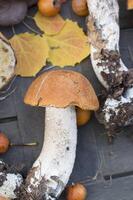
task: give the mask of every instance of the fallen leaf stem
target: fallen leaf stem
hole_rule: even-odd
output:
[[[16,35],[15,29],[13,25],[12,28],[13,35]]]
[[[29,15],[26,15],[27,18],[32,19],[33,19],[33,17]]]
[[[25,27],[26,27],[31,31],[36,34],[41,36],[42,34],[33,28],[25,22],[23,20],[22,24],[23,23]]]
[[[10,96],[16,91],[16,86],[13,90],[4,96],[0,96],[0,101],[2,101],[9,97]]]
[[[39,144],[36,142],[32,142],[34,143],[27,143],[23,144],[25,143],[18,144],[10,143],[11,148],[13,146],[19,146],[17,147],[22,146],[27,146],[28,147],[37,146]]]

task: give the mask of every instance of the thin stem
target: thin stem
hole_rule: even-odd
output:
[[[29,28],[28,29],[36,34],[41,35],[41,33],[40,33],[34,29],[26,23],[24,21],[22,22],[25,26],[25,27]]]
[[[29,15],[26,15],[27,18],[32,19],[33,19],[33,17]]]
[[[28,147],[37,146],[39,144],[37,142],[33,142],[33,143],[19,144],[10,143],[10,146],[19,146],[17,147],[21,146],[25,146]]]
[[[13,25],[12,28],[13,35],[16,35],[15,29]]]
[[[4,100],[13,94],[16,90],[16,88],[14,88],[11,92],[6,95],[2,97],[0,97],[0,101],[3,101]]]
[[[47,67],[43,67],[45,68],[41,71],[44,72],[54,68],[56,66],[49,66]]]

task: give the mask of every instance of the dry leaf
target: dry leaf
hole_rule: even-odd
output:
[[[90,48],[88,42],[87,36],[86,36],[81,28],[76,23],[69,20],[66,20],[66,23],[64,27],[59,34],[52,37],[48,36],[46,36],[50,47],[50,49],[48,61],[50,61],[54,66],[58,66],[62,67],[67,66],[73,66],[77,63],[79,63],[86,57],[90,54]]]
[[[35,76],[46,63],[46,60],[48,56],[49,52],[49,47],[47,41],[45,37],[41,37],[38,35],[36,35],[28,33],[24,33],[22,34],[16,35],[11,38],[10,41],[13,48],[15,52],[15,54],[17,58],[16,74],[19,75],[26,77],[31,76]]]
[[[34,18],[35,21],[37,25],[41,30],[45,32],[45,34],[50,35],[55,35],[61,31],[65,24],[65,22],[63,18],[59,15],[58,15],[54,17],[46,17],[42,16],[38,11]]]

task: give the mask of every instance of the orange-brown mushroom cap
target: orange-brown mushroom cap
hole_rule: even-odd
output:
[[[28,90],[24,99],[24,102],[33,106],[38,106],[45,107],[50,106],[58,108],[64,108],[68,106],[77,106],[85,110],[97,110],[99,107],[99,103],[97,97],[93,88],[87,78],[86,78],[81,74],[77,72],[64,70],[55,70],[48,72],[44,73],[34,80],[30,86]]]

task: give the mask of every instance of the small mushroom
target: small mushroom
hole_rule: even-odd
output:
[[[29,105],[34,106],[46,107],[45,118],[45,135],[43,147],[41,152],[34,164],[26,179],[25,190],[27,191],[26,198],[34,196],[34,198],[39,200],[43,198],[47,199],[52,199],[56,198],[60,195],[67,183],[71,174],[74,164],[76,151],[77,137],[77,131],[76,114],[75,105],[83,109],[92,110],[97,110],[99,106],[98,100],[94,91],[90,83],[84,76],[77,72],[72,71],[60,70],[53,71],[47,72],[38,77],[31,85],[28,90],[25,97],[24,102]]]
[[[27,11],[27,3],[25,1],[19,0],[0,0],[0,26],[9,26],[14,25],[19,23],[23,20],[26,15]]]

